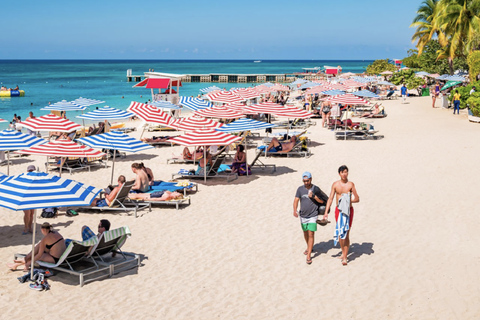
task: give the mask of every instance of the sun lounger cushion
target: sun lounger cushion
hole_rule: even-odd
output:
[[[179,186],[177,182],[165,182],[163,181],[157,184],[158,185],[151,186],[149,192],[160,191],[169,191],[173,192],[175,191],[182,190],[185,188],[189,189],[193,187],[195,185],[191,183],[185,186]]]

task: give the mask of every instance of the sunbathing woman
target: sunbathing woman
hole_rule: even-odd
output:
[[[380,113],[380,108],[379,104],[375,104],[373,112],[370,112],[372,113],[362,115],[361,117],[370,118],[371,118]]]
[[[185,147],[183,151],[183,159],[186,160],[197,160],[202,158],[203,156],[203,148],[199,146],[194,152],[194,154],[193,154],[189,151],[188,147]]]
[[[129,198],[135,200],[156,201],[165,201],[184,198],[182,194],[178,192],[162,191],[156,191],[158,192],[148,193],[141,193],[131,194],[130,193]]]
[[[64,238],[63,239],[62,235],[52,229],[52,225],[46,222],[41,225],[41,231],[44,237],[35,247],[35,261],[39,261],[38,260],[51,263],[57,263],[60,257],[66,249]],[[31,251],[25,258],[20,260],[16,260],[12,263],[6,265],[12,270],[16,270],[19,266],[24,265],[24,271],[28,271],[31,263],[32,257]]]
[[[246,163],[246,155],[244,151],[244,146],[242,145],[238,145],[237,147],[237,151],[234,157],[233,162],[231,167],[232,169],[232,173],[234,173],[238,171],[240,169],[241,165]]]
[[[276,137],[274,137],[267,148],[268,153],[269,152],[273,152],[284,153],[291,151],[295,145],[297,140],[297,136],[292,136],[289,141],[289,142],[280,143]]]

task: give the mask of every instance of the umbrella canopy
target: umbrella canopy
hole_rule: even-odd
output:
[[[380,97],[376,94],[368,90],[359,90],[361,91],[352,92],[352,94],[361,97],[374,98],[378,98]]]
[[[152,105],[159,108],[169,109],[173,109],[176,110],[181,109],[180,107],[174,104],[169,101],[165,101],[159,100],[161,101],[157,101],[149,102],[148,105]]]
[[[152,105],[136,102],[131,102],[130,106],[126,110],[137,115],[142,119],[148,123],[158,124],[168,126],[172,123],[173,119],[166,113],[161,110],[161,109],[156,107]]]
[[[337,90],[329,90],[325,91],[322,91],[321,94],[326,95],[334,96],[337,95],[341,95],[345,94],[345,91]]]
[[[58,207],[81,206],[90,205],[93,200],[102,189],[90,186],[87,186],[82,183],[41,172],[29,172],[13,176],[9,176],[0,182],[0,206],[14,210],[25,210],[52,207]]]
[[[220,128],[216,129],[217,131],[226,132],[233,132],[250,131],[276,127],[277,125],[270,123],[263,122],[251,119],[246,118],[242,118],[231,123],[224,125]]]
[[[339,83],[335,83],[337,84],[329,84],[330,89],[335,90],[348,91],[346,90],[350,89],[349,87]]]
[[[365,84],[351,79],[349,79],[345,81],[341,84],[343,85],[350,88],[363,87],[365,87]]]
[[[460,81],[448,81],[441,89],[441,91],[445,90],[449,88],[457,85],[463,83]]]
[[[273,90],[268,86],[262,85],[260,85],[253,88],[252,89],[260,94],[265,94],[273,92]]]
[[[46,140],[39,138],[35,136],[25,134],[15,130],[8,129],[0,132],[0,150],[4,151],[25,149],[34,146],[48,142]],[[7,153],[8,158],[7,163],[7,174],[9,174],[9,168],[10,160],[9,162],[10,156],[9,158],[10,152]]]
[[[130,118],[135,115],[133,113],[114,108],[107,106],[100,108],[78,116],[76,117],[81,119],[96,120],[125,119]]]
[[[215,106],[210,108],[199,110],[194,112],[195,115],[202,117],[210,118],[229,119],[235,119],[245,117],[245,116],[242,112],[233,110],[224,106]]]
[[[145,150],[153,148],[153,147],[147,144],[128,135],[118,131],[112,131],[110,132],[91,136],[78,139],[78,141],[92,148],[103,149],[107,149],[123,151],[130,152],[136,152]]]
[[[202,129],[214,129],[218,128],[222,126],[222,124],[216,121],[197,116],[193,116],[189,117],[183,118],[175,120],[171,123],[171,127],[172,127],[178,130],[191,131]]]
[[[239,88],[241,89],[234,90],[233,93],[234,93],[245,99],[252,99],[260,97],[261,95],[259,92],[250,88]]]
[[[309,82],[307,80],[303,79],[297,79],[289,84],[293,85],[302,84]]]
[[[200,92],[205,93],[203,94],[208,93],[209,93],[213,91],[220,90],[222,89],[216,86],[211,86],[209,87],[205,87],[207,88],[200,89]]]
[[[430,74],[425,76],[432,78],[436,78],[440,76],[439,74],[435,73],[434,74]]]
[[[271,90],[274,91],[290,91],[290,88],[288,86],[280,84],[276,83],[278,84],[274,84],[276,85],[270,87]]]
[[[87,107],[76,103],[67,101],[63,100],[47,106],[41,109],[42,110],[66,111],[79,111],[87,109],[85,108]]]
[[[295,107],[287,107],[289,108],[284,108],[284,110],[278,111],[274,113],[273,114],[278,117],[297,118],[299,118],[304,119],[313,117],[313,114],[307,111],[299,109]]]
[[[85,106],[86,107],[99,104],[105,103],[105,101],[98,100],[94,99],[90,99],[81,97],[77,99],[76,99],[70,102],[77,104],[81,106]]]
[[[206,130],[198,130],[187,133],[185,135],[179,136],[169,139],[170,142],[178,144],[185,146],[207,146],[214,145],[219,146],[224,145],[228,145],[241,139],[241,137],[233,135],[227,133],[214,130],[204,129]]]
[[[53,114],[49,114],[40,117],[28,119],[22,122],[20,124],[32,131],[48,131],[67,132],[71,132],[80,129],[81,127],[80,125],[71,121],[67,119],[62,118]]]
[[[394,86],[396,85],[392,83],[387,81],[380,81],[376,84],[379,85],[383,85]]]
[[[211,101],[219,103],[230,103],[244,101],[245,99],[238,95],[232,92],[228,91],[219,91],[221,92],[213,93],[205,95],[205,98]]]
[[[297,89],[306,89],[310,88],[321,85],[318,83],[309,81],[309,82],[304,83]]]
[[[283,111],[285,108],[284,106],[271,102],[264,102],[266,103],[257,104],[245,107],[245,112],[256,114],[262,113],[267,114],[274,114],[274,113]]]
[[[8,121],[0,118],[0,122],[6,122]]]
[[[16,151],[16,153],[25,154],[31,154],[48,156],[71,157],[101,157],[105,155],[105,153],[91,148],[86,146],[80,145],[70,140],[66,139],[57,139],[43,144],[31,147],[27,149]]]
[[[327,91],[332,89],[329,85],[323,84],[321,85],[310,88],[305,91],[305,94],[309,95],[318,94],[323,93],[321,92]]]
[[[237,103],[233,103],[227,104],[222,107],[224,107],[231,110],[239,112],[244,113],[244,108],[247,106],[244,103],[238,102]]]
[[[463,77],[458,75],[449,75],[451,76],[447,76],[443,79],[445,80],[452,81],[457,81],[464,82],[467,80]]]
[[[345,94],[343,95],[335,96],[325,99],[327,101],[331,101],[329,102],[336,103],[346,105],[364,105],[369,104],[369,102],[363,99],[352,94]]]
[[[191,109],[189,110],[195,111],[201,109],[205,109],[213,106],[211,103],[202,99],[191,97],[180,97],[180,101],[179,104],[186,108]]]

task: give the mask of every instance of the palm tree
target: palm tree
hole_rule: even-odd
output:
[[[425,46],[435,35],[443,41],[443,35],[436,21],[440,7],[439,3],[442,1],[438,0],[424,0],[421,5],[417,11],[417,15],[414,19],[410,27],[416,27],[416,31],[412,37],[412,42],[417,42],[416,46],[418,50],[418,54],[421,54]]]

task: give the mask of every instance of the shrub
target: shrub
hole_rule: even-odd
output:
[[[381,60],[376,60],[371,64],[367,66],[366,70],[367,74],[373,75],[374,74],[376,75],[381,73],[385,71],[392,71],[392,72],[396,71],[396,67],[388,62],[388,59],[379,59]]]
[[[392,77],[390,78],[390,82],[394,83],[396,85],[400,85],[405,83],[408,89],[414,89],[425,83],[424,79],[417,77],[416,76],[413,70],[401,70],[401,71],[394,73]]]
[[[480,51],[474,51],[468,55],[467,62],[469,67],[469,71],[470,81],[473,82],[477,80],[477,77],[480,73]]]

